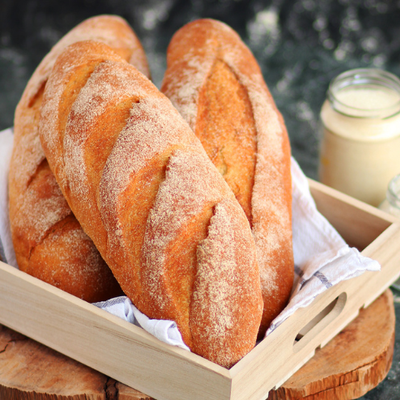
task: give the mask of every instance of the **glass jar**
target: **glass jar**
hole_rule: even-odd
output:
[[[400,173],[391,180],[387,189],[386,197],[384,201],[380,204],[379,208],[382,210],[387,212],[396,217],[400,218]],[[392,283],[392,288],[394,288],[400,292],[400,277],[393,285]]]
[[[386,197],[379,207],[380,209],[389,213],[392,215],[400,218],[400,174],[394,177],[390,182],[386,193]]]
[[[400,172],[400,80],[392,74],[378,69],[354,69],[341,74],[330,83],[326,99],[321,110],[322,134],[320,151],[319,170],[319,178],[321,182],[372,205],[377,206],[382,202],[385,197],[387,188],[391,178]]]

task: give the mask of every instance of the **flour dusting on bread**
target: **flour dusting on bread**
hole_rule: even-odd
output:
[[[291,292],[293,281],[293,260],[291,218],[290,146],[283,120],[278,111],[263,79],[261,71],[253,56],[237,34],[225,24],[211,19],[202,19],[187,24],[175,34],[168,48],[167,59],[167,68],[161,90],[168,96],[202,142],[209,156],[220,169],[248,215],[257,248],[257,256],[266,307],[261,331],[265,331],[270,322],[283,309]],[[237,135],[249,136],[248,144],[253,130],[235,125],[238,110],[241,115],[247,114],[256,133],[255,165],[254,173],[249,166],[245,146],[240,146],[236,152],[227,152],[222,150],[236,140]],[[241,200],[248,184],[252,185],[251,194],[250,210],[245,202]],[[243,166],[237,170],[238,179],[232,179],[230,173],[238,164]],[[249,101],[251,110],[244,110],[243,105],[247,97]],[[213,114],[212,105],[220,108],[220,112]],[[243,174],[248,177],[248,181],[243,182]]]
[[[131,28],[123,18],[109,15],[103,15],[87,19],[70,31],[55,45],[33,73],[16,108],[14,123],[14,145],[9,174],[9,199],[10,219],[13,241],[20,269],[61,288],[88,301],[99,301],[121,293],[119,286],[91,240],[85,234],[73,215],[48,166],[39,136],[40,113],[42,104],[42,97],[55,61],[69,44],[85,40],[96,40],[109,44],[120,56],[136,65],[146,76],[150,75],[145,54],[139,41]],[[61,122],[57,115],[47,122],[55,123],[54,128]],[[57,143],[49,143],[50,148],[57,152]],[[65,120],[68,116],[66,111],[62,116],[61,120]],[[62,163],[62,154],[58,158]]]
[[[228,186],[207,156],[202,146],[188,125],[171,103],[148,79],[105,46],[88,40],[70,46],[58,59],[44,92],[40,135],[46,155],[64,194],[67,198],[72,210],[107,262],[124,291],[141,311],[151,318],[175,320],[185,343],[200,355],[213,360],[215,352],[224,353],[229,346],[229,355],[218,359],[228,368],[254,346],[261,317],[261,292],[255,245],[246,216]],[[201,299],[202,294],[196,295],[197,251],[199,244],[210,235],[208,243],[215,243],[215,251],[222,251],[225,244],[229,243],[231,260],[222,259],[221,269],[232,269],[227,275],[236,276],[234,281],[241,303],[223,301],[219,310],[214,308],[208,297]],[[206,307],[211,307],[216,318],[212,323],[203,313],[204,319],[191,312],[191,306],[194,295]],[[216,228],[208,228],[216,205],[225,201],[229,205],[213,220],[223,238],[215,238]],[[214,275],[203,270],[201,279],[219,279],[215,287],[225,287],[225,274]],[[193,329],[214,330],[209,336],[193,335]],[[218,340],[217,335],[226,335],[221,330],[230,330],[231,341]],[[250,315],[245,324],[233,324],[234,320],[241,320],[243,312]],[[218,331],[216,321],[223,323]]]
[[[216,205],[214,213],[209,226],[207,238],[198,246],[198,266],[195,281],[195,289],[191,309],[191,321],[193,334],[197,339],[196,343],[208,346],[212,355],[212,360],[221,365],[229,365],[232,359],[241,359],[241,350],[249,345],[247,335],[237,335],[241,326],[251,326],[258,317],[248,306],[253,300],[255,293],[259,293],[258,301],[259,313],[262,309],[262,299],[258,280],[254,278],[258,273],[257,263],[255,255],[249,252],[245,261],[247,266],[245,275],[243,268],[242,252],[252,244],[242,232],[237,224],[237,220],[231,217],[237,207],[237,202],[225,199]],[[201,329],[198,322],[205,319],[209,321],[207,329]],[[250,275],[253,279],[246,279],[246,274]]]

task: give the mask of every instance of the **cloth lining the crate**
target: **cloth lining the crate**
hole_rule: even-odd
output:
[[[11,157],[13,141],[13,132],[11,128],[0,132],[0,258],[5,262],[17,268],[17,264],[10,233],[10,226],[8,208],[8,177],[9,165]]]
[[[299,308],[308,306],[319,294],[341,281],[355,277],[366,271],[377,271],[381,269],[378,262],[362,255],[357,249],[349,247],[338,233],[326,219],[317,209],[309,190],[308,182],[296,161],[292,157],[293,215],[293,243],[295,266],[295,278],[292,295],[289,304],[273,322],[268,330],[267,335],[274,330]],[[94,304],[109,312],[141,327],[164,342],[187,349],[174,322],[151,320],[137,310],[127,297],[123,296]],[[13,134],[11,128],[0,132],[0,255],[5,262],[17,268],[9,227],[7,189],[9,162],[11,155]]]

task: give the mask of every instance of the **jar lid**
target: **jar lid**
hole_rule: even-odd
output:
[[[347,116],[357,118],[366,118],[385,119],[390,118],[400,113],[400,80],[394,75],[386,71],[375,69],[363,68],[365,69],[355,69],[347,71],[339,75],[330,83],[328,91],[328,98],[333,108],[340,113]]]

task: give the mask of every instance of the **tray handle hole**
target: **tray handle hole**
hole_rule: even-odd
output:
[[[344,291],[313,318],[301,329],[299,331],[295,338],[294,343],[294,350],[299,350],[303,347],[317,334],[326,328],[341,312],[346,304],[347,296]]]

